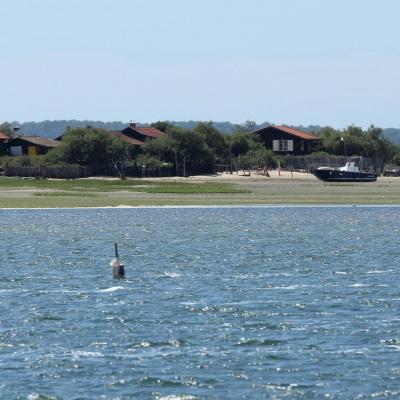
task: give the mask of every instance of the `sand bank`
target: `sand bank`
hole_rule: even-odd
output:
[[[238,193],[163,193],[159,192],[149,193],[124,189],[105,192],[98,191],[82,192],[76,195],[69,193],[55,196],[37,195],[49,189],[27,188],[1,188],[0,193],[0,208],[37,208],[70,207],[107,207],[130,206],[183,206],[280,205],[350,205],[354,204],[379,205],[400,205],[400,178],[392,177],[379,177],[377,182],[367,183],[324,183],[308,173],[273,170],[269,172],[269,177],[252,171],[249,176],[242,171],[231,174],[227,173],[203,176],[162,178],[144,178],[152,181],[188,183],[219,182],[229,182],[236,188],[244,192]]]

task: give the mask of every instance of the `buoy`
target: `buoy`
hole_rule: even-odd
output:
[[[125,278],[125,272],[124,265],[120,262],[119,258],[118,253],[117,243],[115,243],[115,257],[110,263],[111,268],[112,266],[112,272],[113,278],[117,279],[121,279]]]

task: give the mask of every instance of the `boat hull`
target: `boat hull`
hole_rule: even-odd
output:
[[[332,169],[317,169],[312,172],[319,179],[326,182],[373,182],[377,180],[377,174],[370,172],[357,172],[343,171]]]

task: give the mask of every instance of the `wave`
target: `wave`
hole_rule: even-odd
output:
[[[104,355],[103,354],[99,352],[81,351],[77,350],[78,351],[72,351],[71,353],[73,358],[76,359],[84,357],[89,358],[100,357],[104,357]]]
[[[115,286],[108,288],[104,289],[100,289],[99,292],[108,293],[116,291],[125,289],[124,287],[120,286]]]
[[[45,394],[41,393],[32,393],[27,396],[27,400],[58,400],[59,398],[55,396]]]

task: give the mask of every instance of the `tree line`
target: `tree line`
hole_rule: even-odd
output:
[[[337,130],[330,127],[326,127],[321,129],[315,134],[321,138],[321,151],[331,155],[337,155],[350,156],[355,155],[359,156],[380,158],[389,163],[400,164],[400,147],[384,137],[382,129],[372,125],[364,131],[361,127],[351,126],[343,130]]]
[[[192,129],[177,127],[168,122],[157,122],[152,125],[164,133],[163,136],[146,141],[142,147],[129,145],[118,136],[110,135],[108,131],[97,128],[81,128],[69,129],[63,137],[62,144],[43,157],[46,163],[54,165],[70,164],[81,165],[89,165],[105,163],[111,163],[119,169],[133,165],[151,167],[157,167],[170,166],[175,168],[177,175],[184,175],[196,173],[207,173],[214,172],[216,167],[227,170],[231,169],[269,166],[274,168],[277,163],[276,157],[271,150],[267,150],[256,138],[252,133],[238,131],[231,135],[227,135],[220,132],[209,123],[199,123]]]
[[[161,167],[168,166],[175,169],[176,175],[184,175],[215,172],[216,169],[226,170],[262,168],[274,168],[280,163],[284,167],[284,159],[265,147],[260,138],[253,130],[254,126],[249,122],[236,128],[232,134],[223,134],[210,123],[199,123],[192,129],[178,127],[168,122],[160,121],[151,125],[165,133],[162,137],[149,140],[141,147],[129,145],[118,136],[111,135],[106,129],[92,127],[68,129],[64,134],[61,145],[43,156],[23,157],[9,157],[6,161],[26,165],[75,165],[88,166],[98,164],[110,164],[120,171],[129,166]],[[400,164],[400,148],[382,136],[382,129],[372,126],[365,130],[353,125],[343,130],[337,130],[329,127],[323,128],[314,133],[321,139],[318,152],[310,155],[320,157],[326,155],[350,156],[355,155],[381,158],[386,162]]]

